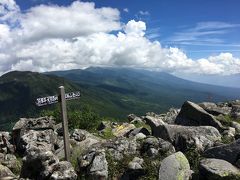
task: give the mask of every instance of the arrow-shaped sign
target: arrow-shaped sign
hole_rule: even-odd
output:
[[[58,95],[52,95],[54,96],[50,96],[38,98],[37,97],[35,105],[36,104],[38,106],[43,106],[53,104],[60,102],[60,99]],[[66,93],[65,95],[65,99],[68,100],[80,98],[81,94],[80,95],[80,91],[77,91],[75,92]]]

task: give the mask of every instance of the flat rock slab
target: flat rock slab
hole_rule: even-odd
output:
[[[207,148],[211,147],[217,142],[221,141],[221,135],[217,129],[211,126],[190,126],[172,125],[164,124],[166,125],[161,125],[155,128],[152,132],[153,132],[153,136],[162,138],[163,139],[170,142],[174,145],[177,150],[184,151],[188,148],[193,146],[194,145],[199,151],[203,151]]]
[[[230,144],[224,145],[219,146],[210,148],[203,153],[203,156],[207,158],[211,158],[222,159],[228,161],[229,163],[236,164],[236,163],[240,157],[240,139]]]
[[[221,180],[230,179],[235,180],[240,179],[240,173],[239,169],[234,166],[228,162],[224,160],[218,159],[213,159],[209,158],[211,159],[204,159],[200,161],[200,166],[199,171],[200,169],[200,175],[201,179],[212,180]]]
[[[208,102],[202,102],[204,103],[200,103],[199,106],[200,106],[206,111],[211,114],[215,116],[222,114],[222,115],[226,115],[230,114],[231,110],[231,107],[225,106],[219,106],[214,103]]]
[[[118,126],[112,130],[113,135],[117,137],[122,137],[127,135],[128,133],[136,128],[135,125],[126,123],[123,124],[119,126]]]

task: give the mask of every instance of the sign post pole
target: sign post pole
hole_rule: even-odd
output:
[[[70,161],[70,150],[69,137],[68,128],[67,111],[66,106],[65,91],[64,86],[60,86],[59,88],[60,92],[61,109],[62,115],[62,125],[63,129],[64,145],[65,159],[66,161]]]
[[[80,98],[81,95],[79,91],[67,93],[65,95],[65,91],[64,86],[60,86],[59,88],[60,92],[60,96],[56,95],[49,96],[45,97],[41,97],[36,99],[36,105],[40,107],[42,106],[54,104],[60,102],[61,104],[62,119],[62,123],[64,142],[65,161],[70,161],[70,146],[69,139],[68,126],[67,113],[66,104],[66,100],[71,100]]]

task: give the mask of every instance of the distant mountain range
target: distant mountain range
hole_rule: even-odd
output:
[[[188,75],[184,74],[182,75],[178,75],[178,77],[182,77],[181,78],[197,82],[209,84],[214,85],[224,86],[227,87],[233,87],[240,88],[240,74],[226,75],[192,75]]]
[[[63,84],[66,88],[66,92],[80,90],[82,95],[81,100],[68,101],[69,107],[77,109],[81,106],[89,105],[98,113],[103,116],[116,118],[120,120],[125,119],[127,114],[134,113],[142,115],[150,111],[161,113],[166,111],[171,107],[180,107],[183,102],[187,100],[191,100],[196,102],[209,101],[217,102],[240,98],[240,89],[209,85],[193,82],[181,79],[167,73],[150,71],[137,69],[117,68],[107,68],[91,67],[84,70],[75,70],[48,72],[43,74],[31,72],[20,72],[16,71],[8,73],[0,77],[0,121],[2,125],[0,129],[14,121],[20,117],[38,116],[38,114],[42,109],[56,108],[57,105],[39,108],[35,106],[35,101],[37,97],[42,97],[48,95],[53,95],[58,93],[58,87]]]

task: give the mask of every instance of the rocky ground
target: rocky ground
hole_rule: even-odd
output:
[[[54,180],[91,179],[120,179],[124,180],[133,179],[188,180],[188,179],[217,180],[225,179],[234,180],[240,179],[240,101],[237,100],[229,102],[216,104],[212,103],[206,103],[197,104],[188,101],[183,104],[181,109],[171,109],[165,114],[158,115],[153,113],[147,113],[145,116],[139,117],[133,114],[128,116],[129,122],[124,123],[108,122],[102,122],[95,132],[91,133],[80,129],[76,129],[69,134],[71,146],[71,162],[64,161],[63,141],[61,124],[56,124],[53,117],[43,117],[35,119],[20,119],[13,128],[12,132],[0,132],[0,179],[34,179],[41,180],[50,179]]]

